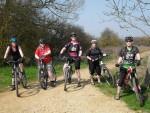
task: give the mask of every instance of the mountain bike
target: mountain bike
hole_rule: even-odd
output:
[[[73,72],[72,67],[72,66],[70,62],[70,58],[68,57],[64,57],[63,60],[64,58],[66,63],[64,64],[66,65],[64,69],[64,91],[67,91],[67,84],[69,83],[70,85]]]
[[[114,84],[114,79],[108,68],[104,62],[103,62],[102,58],[98,58],[93,60],[94,61],[99,60],[100,61],[101,73],[101,77],[102,81],[106,82],[109,86],[113,86],[115,83]],[[106,57],[108,55],[104,54],[103,53],[103,57]],[[93,75],[98,75],[96,73]]]
[[[11,60],[6,62],[9,64],[12,64],[12,73],[13,75],[11,76],[14,76],[14,80],[16,92],[17,97],[21,96],[19,94],[19,84],[21,83],[24,89],[25,88],[27,87],[27,80],[26,75],[21,73],[19,66],[19,64],[21,61],[21,59],[16,60],[18,61]]]
[[[136,70],[136,67],[129,66],[131,67],[128,67],[126,76],[124,81],[123,88],[124,90],[129,87],[132,89],[135,94],[137,99],[139,102],[140,106],[143,106],[144,102],[144,97],[143,97],[140,85],[138,81],[137,74],[135,70]],[[118,84],[119,78],[119,72],[116,77],[116,84]],[[115,67],[121,67],[121,65],[117,66]]]
[[[42,56],[39,60],[39,72],[38,77],[40,85],[42,89],[46,90],[48,86],[48,72],[46,64],[43,62],[43,59],[46,57]],[[54,75],[56,74],[56,72],[53,64],[51,64],[51,70]],[[54,87],[56,86],[56,77],[55,75],[55,80],[53,81],[51,81],[51,86]]]
[[[48,74],[47,70],[46,65],[43,61],[44,58],[42,56],[39,60],[39,82],[42,89],[46,90],[48,85]]]

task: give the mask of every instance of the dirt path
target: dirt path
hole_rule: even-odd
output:
[[[82,73],[83,77],[82,86],[81,88],[77,88],[75,84],[70,85],[68,91],[69,92],[64,92],[63,89],[63,83],[61,78],[59,78],[59,82],[57,87],[55,88],[49,88],[45,91],[39,88],[40,87],[36,84],[32,84],[30,89],[21,91],[21,97],[19,98],[16,97],[15,92],[9,92],[1,93],[0,96],[0,113],[133,113],[133,111],[129,110],[123,102],[119,101],[115,101],[112,97],[108,97],[102,93],[97,89],[89,84],[88,79],[88,71],[87,69],[83,69],[81,73]]]
[[[31,84],[31,87],[27,90],[22,90],[21,93],[21,97],[19,98],[16,97],[15,92],[5,92],[0,94],[0,113],[133,113],[135,112],[127,108],[127,107],[124,102],[114,100],[113,97],[109,97],[100,92],[99,90],[89,84],[88,80],[89,76],[88,69],[83,69],[82,71],[81,69],[82,79],[83,79],[81,88],[77,88],[75,84],[70,85],[68,89],[68,92],[64,92],[63,89],[63,83],[62,78],[59,78],[57,87],[55,88],[47,88],[49,89],[45,91],[41,89],[40,89],[37,83],[33,84]],[[110,68],[114,68],[115,60],[108,64]],[[144,56],[149,55],[149,52],[145,52],[141,55]]]

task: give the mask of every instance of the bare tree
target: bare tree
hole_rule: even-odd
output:
[[[150,15],[149,17],[150,11],[150,1],[148,0],[107,0],[108,4],[109,5],[107,5],[110,10],[105,12],[105,13],[107,16],[111,16],[119,23],[121,28],[125,28],[127,29],[132,27],[133,28],[137,29],[143,33],[147,36],[149,36],[148,30],[150,27]],[[146,31],[144,30],[147,29]]]
[[[43,11],[40,13],[43,13],[47,15],[48,16],[54,16],[65,19],[72,19],[77,18],[78,15],[77,15],[76,11],[84,4],[84,0],[0,0],[0,5],[1,7],[9,4],[11,5],[14,4],[18,4],[24,6],[30,6],[30,7],[38,9],[39,11]]]

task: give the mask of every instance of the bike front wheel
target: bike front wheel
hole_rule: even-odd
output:
[[[48,85],[48,75],[44,73],[45,72],[41,70],[39,74],[39,79],[40,85],[42,89],[46,90]]]
[[[105,82],[110,86],[114,86],[115,85],[114,80],[114,78],[107,67],[105,66],[101,67],[102,69],[101,70],[101,74],[104,79]]]
[[[25,74],[22,74],[21,79],[21,81],[23,88],[27,88],[27,78]]]
[[[144,98],[141,92],[141,89],[140,89],[136,79],[134,76],[132,79],[133,87],[133,89],[136,95],[136,97],[139,102],[140,106],[143,106],[144,104]]]
[[[67,91],[67,87],[68,79],[70,76],[70,69],[68,68],[66,68],[64,74],[64,91]]]
[[[19,94],[19,87],[18,89],[19,81],[18,83],[19,77],[18,79],[19,74],[18,76],[19,73],[15,72],[14,74],[15,78],[15,85],[16,93],[17,97],[21,96]]]

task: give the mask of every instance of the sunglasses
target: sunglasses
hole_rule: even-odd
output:
[[[128,40],[125,42],[132,42],[134,41]]]

